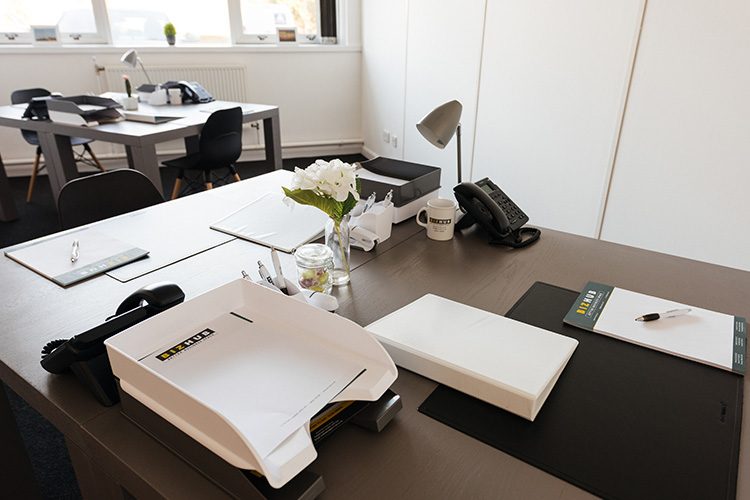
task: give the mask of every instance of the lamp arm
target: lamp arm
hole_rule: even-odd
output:
[[[461,143],[461,124],[459,123],[457,127],[456,133],[457,143],[457,182],[460,184],[462,181],[462,166]]]
[[[149,84],[153,84],[153,83],[145,69],[145,68],[140,57],[137,58],[138,62],[140,65],[146,77]]]

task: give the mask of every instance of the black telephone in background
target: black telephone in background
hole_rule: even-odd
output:
[[[54,340],[45,345],[42,351],[41,365],[47,371],[54,374],[65,373],[69,368],[91,390],[100,402],[106,406],[111,406],[119,400],[113,374],[106,353],[105,340],[122,331],[142,321],[184,301],[185,294],[175,283],[159,282],[144,287],[131,294],[119,306],[114,315],[109,317],[101,324],[67,340]]]
[[[162,86],[167,89],[174,88],[180,88],[182,92],[182,102],[203,103],[211,102],[215,100],[213,96],[202,86],[198,82],[194,81],[190,82],[186,81],[180,81],[178,82],[170,81],[163,84]]]
[[[540,236],[540,230],[535,228],[527,228],[523,227],[529,220],[528,216],[494,183],[487,177],[475,183],[464,182],[454,187],[454,193],[460,207],[465,214],[456,224],[456,229],[465,229],[477,223],[487,231],[491,238],[490,243],[518,248],[526,247],[538,240]]]

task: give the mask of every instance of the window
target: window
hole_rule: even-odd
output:
[[[161,46],[165,44],[164,26],[171,22],[176,28],[177,45],[227,45],[233,43],[279,43],[279,28],[292,43],[336,43],[336,0],[214,0],[201,2],[184,0],[0,0],[0,44],[33,44],[32,26],[48,27],[54,38],[56,29],[58,43],[111,43],[122,46]]]
[[[227,2],[216,1],[190,2],[183,0],[107,0],[107,6],[113,43],[121,45],[164,45],[166,39],[162,29],[166,23],[171,22],[176,28],[177,45],[192,44],[226,44],[230,42],[229,19]]]
[[[242,21],[241,31],[237,38],[238,42],[255,43],[278,43],[277,28],[296,28],[297,41],[303,43],[316,43],[320,41],[319,21],[320,17],[319,0],[240,0],[240,17]]]
[[[106,42],[106,21],[102,19],[97,20],[91,0],[10,0],[1,0],[0,5],[0,43],[32,43],[31,25],[41,25],[58,26],[61,43],[101,43]]]

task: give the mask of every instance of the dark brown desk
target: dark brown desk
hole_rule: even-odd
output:
[[[243,107],[243,123],[263,120],[266,158],[277,169],[281,168],[281,139],[278,107],[269,105],[216,101],[203,104],[188,104],[180,106],[152,106],[145,104],[139,104],[139,112],[182,117],[177,120],[161,124],[154,124],[126,121],[92,127],[86,127],[48,121],[32,121],[21,118],[25,108],[21,105],[0,106],[0,125],[22,129],[35,130],[38,134],[55,200],[64,183],[78,176],[69,137],[74,136],[125,145],[129,166],[144,173],[161,192],[162,186],[155,144],[176,139],[184,139],[188,153],[197,150],[198,144],[197,137],[212,110],[237,106]]]
[[[18,218],[18,214],[13,199],[4,165],[0,155],[0,221],[11,221]]]
[[[239,240],[231,242],[123,285],[108,278],[98,278],[64,290],[3,257],[0,261],[0,280],[4,285],[0,311],[4,324],[0,340],[0,377],[64,433],[84,495],[99,498],[121,496],[121,488],[140,498],[223,498],[225,493],[122,416],[117,408],[103,409],[70,377],[54,377],[41,370],[38,361],[39,348],[48,340],[71,335],[102,320],[126,294],[144,284],[164,279],[179,282],[189,298],[237,276],[239,267],[267,255],[266,249]],[[374,254],[355,253],[351,286],[339,292],[341,314],[365,325],[429,292],[502,314],[537,280],[579,290],[589,279],[610,283],[733,314],[750,317],[750,305],[745,298],[750,286],[750,273],[548,230],[544,231],[540,243],[520,251],[488,246],[473,234],[459,235],[450,242],[432,242],[411,220],[394,228],[394,236]],[[326,490],[322,498],[590,498],[590,494],[418,413],[416,409],[437,384],[402,369],[393,389],[403,397],[404,409],[381,435],[347,425],[320,445],[318,458],[310,468],[324,476]],[[750,498],[750,437],[747,414],[744,418],[737,498]]]

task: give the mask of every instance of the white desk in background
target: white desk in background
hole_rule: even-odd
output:
[[[180,106],[151,106],[147,104],[139,104],[139,112],[160,115],[180,116],[181,118],[166,123],[158,124],[124,121],[92,127],[86,127],[48,121],[33,121],[21,118],[24,112],[23,106],[0,106],[0,126],[4,126],[37,131],[47,167],[53,195],[56,200],[62,185],[78,176],[69,137],[74,136],[125,145],[129,166],[144,173],[159,190],[163,191],[156,151],[156,144],[176,139],[184,139],[187,152],[192,153],[198,150],[198,135],[212,111],[238,106],[243,108],[243,122],[263,121],[266,158],[277,170],[282,167],[281,154],[279,111],[278,106],[222,101],[200,104],[187,104]]]

